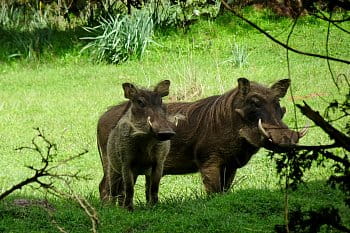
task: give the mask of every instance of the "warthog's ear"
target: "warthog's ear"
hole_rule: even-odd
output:
[[[250,89],[250,81],[248,79],[244,78],[239,78],[238,81],[238,89],[240,93],[244,96],[245,96],[249,93]]]
[[[291,80],[289,79],[284,79],[280,80],[271,86],[271,89],[274,90],[277,95],[277,97],[282,98],[285,96],[290,85]]]
[[[159,93],[161,97],[167,96],[169,94],[169,90],[170,82],[169,80],[165,80],[158,83],[154,89],[155,92]]]
[[[122,86],[124,90],[124,94],[125,98],[130,99],[130,100],[134,98],[137,93],[138,92],[136,87],[133,84],[129,83],[123,83]]]

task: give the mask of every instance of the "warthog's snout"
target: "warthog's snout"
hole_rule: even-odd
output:
[[[147,119],[148,124],[150,127],[151,131],[156,139],[160,141],[164,141],[169,140],[175,135],[175,132],[169,127],[168,122],[163,119],[157,118],[159,119],[152,122],[150,116],[148,116]]]
[[[158,140],[163,141],[170,140],[174,135],[175,137],[175,132],[171,130],[167,130],[165,131],[161,131],[157,133],[155,134],[157,135],[155,135]]]
[[[283,146],[288,146],[295,145],[298,143],[299,139],[306,135],[307,132],[310,125],[306,124],[305,127],[299,132],[291,130],[289,128],[285,128],[281,127],[281,128],[271,125],[262,123],[261,119],[259,119],[258,123],[258,127],[259,131],[263,137],[269,141],[269,142]]]

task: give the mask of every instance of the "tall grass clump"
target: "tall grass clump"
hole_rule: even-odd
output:
[[[84,27],[87,31],[95,36],[81,38],[87,40],[91,40],[82,50],[90,49],[95,60],[99,62],[106,61],[109,63],[116,64],[123,62],[131,58],[135,58],[140,59],[144,53],[149,43],[152,42],[153,28],[153,21],[151,16],[147,10],[135,11],[132,15],[121,15],[119,14],[114,17],[111,16],[107,19],[102,19],[97,27]]]
[[[235,43],[231,45],[231,54],[230,56],[225,62],[231,63],[234,67],[240,68],[247,65],[248,63],[248,59],[249,55],[247,47],[243,45],[240,45],[236,43]]]

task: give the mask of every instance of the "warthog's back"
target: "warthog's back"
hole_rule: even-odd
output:
[[[228,190],[235,176],[236,170],[245,165],[256,152],[262,147],[269,149],[277,145],[295,145],[304,133],[291,130],[282,121],[286,109],[281,107],[279,102],[286,94],[291,81],[287,79],[280,80],[269,87],[250,81],[244,78],[239,78],[237,87],[221,95],[213,96],[189,103],[168,103],[168,113],[172,115],[181,114],[186,118],[180,121],[176,129],[176,134],[171,140],[171,146],[164,165],[163,174],[182,174],[200,171],[207,192],[220,192]],[[121,105],[112,108],[101,117],[98,128],[98,138],[103,156],[106,146],[109,133],[122,114],[125,106]]]

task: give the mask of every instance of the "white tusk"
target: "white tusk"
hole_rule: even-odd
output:
[[[304,127],[299,133],[299,138],[301,138],[305,136],[309,128],[310,124],[309,120]]]
[[[151,128],[152,126],[152,122],[151,124],[150,116],[147,117],[147,122],[150,126]]]
[[[179,117],[175,116],[175,126],[179,125],[178,124],[178,118]]]
[[[272,142],[272,141],[270,137],[263,127],[261,121],[261,119],[259,119],[258,122],[258,128],[260,132],[261,133],[263,133],[261,134]]]

